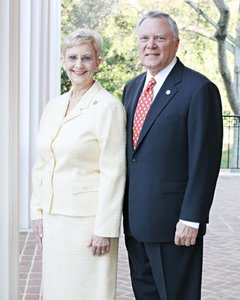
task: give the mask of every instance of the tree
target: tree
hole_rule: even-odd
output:
[[[225,87],[229,103],[234,114],[238,116],[240,115],[240,0],[238,3],[237,15],[235,29],[235,37],[230,32],[230,10],[228,4],[223,0],[212,0],[219,13],[219,18],[216,20],[200,7],[200,2],[204,4],[204,1],[197,2],[192,0],[185,0],[185,2],[193,8],[196,12],[213,30],[210,34],[207,30],[187,26],[185,29],[212,40],[217,43],[218,57],[218,62],[219,68]],[[236,117],[235,122],[236,120],[239,126],[234,126],[233,137],[233,145],[231,159],[231,167],[240,167],[240,155],[239,151],[240,147],[240,117]],[[231,53],[233,57],[233,63],[229,65],[229,57],[227,52]],[[230,70],[230,66],[232,66],[232,70]]]
[[[238,21],[236,27],[236,35],[235,37],[230,34],[229,29],[230,11],[226,1],[222,0],[213,0],[214,3],[220,14],[218,21],[214,20],[208,13],[204,12],[196,2],[192,0],[185,0],[185,2],[193,8],[197,13],[200,16],[214,29],[214,33],[210,33],[203,29],[189,27],[189,26],[184,29],[203,36],[216,42],[217,42],[218,52],[218,58],[219,68],[226,90],[229,102],[232,110],[235,115],[240,115],[240,47],[240,2],[238,9]],[[227,51],[230,51],[234,58],[234,62],[233,79],[229,67]]]
[[[102,32],[104,39],[103,58],[103,62],[100,66],[97,76],[98,80],[102,83],[104,87],[110,91],[119,99],[121,99],[122,92],[124,84],[133,77],[142,72],[143,69],[139,61],[135,44],[136,43],[135,34],[135,26],[139,16],[138,12],[135,8],[124,3],[118,5],[115,11],[112,12],[112,16],[108,24]]]
[[[99,1],[91,0],[86,1],[78,0],[62,0],[62,27],[63,37],[75,29],[81,27],[87,27],[92,29],[96,29],[100,31],[104,28],[109,19],[109,15],[111,15],[111,12],[117,4],[119,0],[97,0]]]

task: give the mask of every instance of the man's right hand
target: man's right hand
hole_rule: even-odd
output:
[[[174,241],[177,246],[187,246],[187,247],[195,245],[197,236],[198,234],[198,229],[188,226],[179,221],[176,226],[175,238]]]

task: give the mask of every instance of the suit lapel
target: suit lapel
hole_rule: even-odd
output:
[[[133,122],[136,106],[142,92],[144,84],[146,77],[146,73],[145,73],[140,77],[138,79],[134,85],[136,86],[136,89],[133,89],[133,93],[129,102],[129,109],[128,109],[130,113],[129,116],[129,124],[131,124],[130,128],[132,129]]]
[[[68,91],[68,92],[64,94],[59,96],[57,100],[57,105],[55,106],[54,107],[55,114],[58,118],[58,122],[61,123],[65,116],[68,106],[69,99],[71,91]]]
[[[126,109],[128,113],[128,135],[127,133],[128,139],[128,145],[131,145],[131,149],[133,152],[132,139],[132,130],[134,115],[136,107],[138,101],[140,96],[143,89],[144,84],[146,77],[146,73],[143,73],[143,74],[139,76],[134,84],[134,87],[136,88],[132,88],[132,94],[131,94],[128,96],[129,100],[126,106]]]
[[[152,105],[151,106],[144,123],[138,141],[135,151],[137,150],[145,136],[147,134],[155,120],[161,113],[174,97],[178,91],[177,87],[176,85],[181,81],[183,69],[184,67],[182,63],[178,60],[176,64],[166,79],[164,83],[156,96]]]
[[[93,100],[96,94],[101,88],[100,84],[97,82],[95,82],[90,88],[83,96],[81,100],[79,102],[69,114],[64,118],[64,122],[67,122],[77,117],[85,111],[89,106]]]

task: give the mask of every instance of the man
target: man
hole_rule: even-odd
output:
[[[128,136],[127,145],[128,171],[124,208],[124,228],[129,259],[133,289],[137,300],[199,300],[201,295],[202,260],[203,252],[203,238],[213,197],[220,166],[222,142],[222,121],[220,96],[217,87],[204,76],[184,66],[176,56],[179,43],[179,37],[177,25],[169,15],[155,11],[145,14],[137,26],[138,50],[141,61],[148,71],[135,78],[124,87],[123,101],[128,117],[127,132]]]

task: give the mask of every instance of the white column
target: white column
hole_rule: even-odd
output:
[[[61,0],[0,0],[0,39],[1,43],[0,52],[0,172],[0,300],[18,300],[18,247],[19,213],[22,228],[29,228],[29,203],[31,187],[30,178],[32,163],[35,157],[35,147],[39,118],[47,101],[60,93],[60,16]]]
[[[5,300],[18,300],[17,280],[18,276],[18,159],[18,99],[19,83],[18,79],[19,65],[19,37],[18,33],[19,23],[19,6],[18,1],[12,0],[8,1],[0,0],[0,39],[1,43],[0,52],[0,147],[1,151],[0,160],[0,299]]]
[[[39,121],[43,109],[48,101],[52,98],[60,94],[60,44],[61,22],[61,0],[21,0],[20,5],[20,87],[20,148],[19,155],[20,171],[19,175],[20,181],[20,192],[19,196],[20,200],[20,228],[25,229],[29,228],[29,201],[31,194],[31,169],[36,157],[35,153],[36,139]]]

